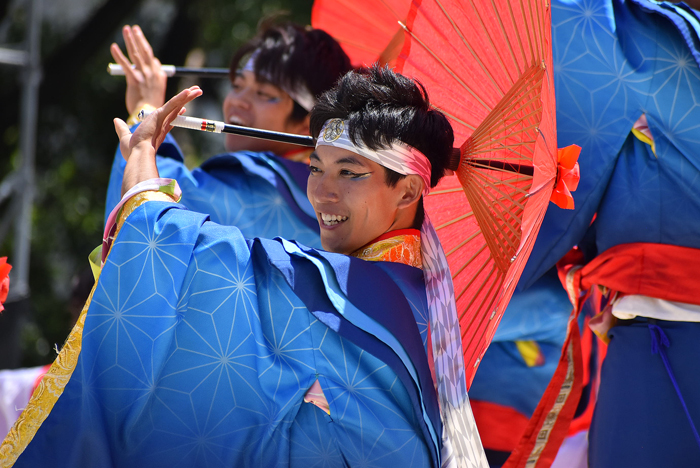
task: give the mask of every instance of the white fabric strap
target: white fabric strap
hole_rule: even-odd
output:
[[[421,231],[421,246],[426,293],[428,303],[430,328],[436,383],[443,427],[442,468],[466,467],[473,468],[488,468],[488,462],[483,448],[467,394],[461,335],[455,302],[453,285],[448,263],[436,232],[426,212]]]
[[[427,195],[430,189],[431,171],[431,164],[427,157],[418,150],[399,141],[392,142],[390,149],[373,150],[363,145],[357,145],[351,141],[348,131],[348,122],[341,119],[329,119],[323,126],[317,139],[316,147],[324,145],[342,148],[358,154],[385,167],[403,175],[419,175],[424,183],[423,196]]]
[[[291,98],[293,100],[309,113],[316,103],[316,99],[307,87],[302,84],[296,89],[292,89],[286,86],[281,85],[277,85],[281,89],[288,94]],[[254,72],[254,65],[257,55],[257,51],[254,52],[246,63],[242,70],[247,71]]]
[[[488,468],[488,463],[480,439],[467,394],[461,335],[455,302],[453,285],[448,263],[436,231],[426,212],[421,229],[421,247],[435,372],[443,429],[442,440],[442,467]],[[340,119],[329,119],[323,126],[317,140],[316,147],[325,145],[343,148],[366,158],[403,175],[418,174],[424,181],[424,197],[430,191],[431,164],[425,155],[416,149],[401,142],[394,142],[389,149],[376,151],[353,143],[349,137],[347,121]]]
[[[626,295],[612,303],[612,315],[623,320],[629,320],[639,316],[644,317],[667,321],[700,322],[700,305],[666,300],[640,295]]]

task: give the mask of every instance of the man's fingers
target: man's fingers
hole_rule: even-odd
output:
[[[133,37],[131,27],[126,24],[122,29],[123,37],[128,56],[133,60],[133,56],[135,55],[134,51],[133,42]]]
[[[168,129],[168,132],[171,127],[170,125],[178,116],[183,114],[187,111],[185,107],[181,107],[178,109],[174,109],[178,111],[176,112],[174,111],[169,113],[166,117],[164,123],[164,128]]]
[[[131,66],[131,62],[128,60],[119,47],[115,42],[110,47],[110,51],[113,58],[122,68],[127,82],[131,82],[137,79],[136,78],[134,71]]]
[[[123,137],[130,136],[131,134],[130,130],[127,124],[122,120],[116,117],[113,121],[116,133],[120,141]]]
[[[184,105],[202,94],[201,90],[198,86],[196,86],[183,90],[146,118],[135,134],[145,128],[157,129],[149,134],[154,148],[157,148],[171,128],[170,124],[184,109]],[[115,120],[115,129],[117,124]]]
[[[154,60],[153,50],[139,26],[135,25],[132,30],[134,34],[135,42],[141,53],[142,57],[146,60],[150,62]]]
[[[114,60],[121,65],[124,65],[122,64],[128,60],[126,58],[119,47],[116,43],[112,43],[110,46],[110,52]]]
[[[123,35],[128,54],[132,62],[135,66],[137,70],[141,71],[144,67],[144,61],[141,53],[137,44],[133,29],[132,27],[126,26],[123,29]]]
[[[182,91],[168,101],[162,108],[166,115],[172,113],[177,109],[178,110],[186,104],[196,98],[202,95],[202,90],[197,86],[193,86]],[[175,114],[174,118],[178,114]]]
[[[163,140],[165,136],[171,129],[171,124],[177,117],[185,112],[184,105],[191,101],[202,94],[202,91],[196,86],[184,90],[170,100],[159,110],[163,111],[163,118],[157,117],[160,124],[161,131],[156,135],[155,146],[158,146]]]

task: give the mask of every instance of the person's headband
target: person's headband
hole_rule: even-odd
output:
[[[283,85],[276,85],[285,92],[298,104],[309,113],[316,103],[316,100],[313,95],[305,85],[301,84],[295,90]],[[250,57],[241,71],[246,71],[255,72],[255,62],[258,55],[258,51],[255,51]],[[270,78],[265,76],[265,79]]]
[[[325,122],[317,139],[316,146],[332,146],[342,148],[358,154],[380,165],[403,175],[415,174],[421,177],[424,183],[423,195],[427,195],[430,191],[431,171],[431,164],[427,157],[417,149],[398,141],[393,141],[388,149],[373,150],[361,144],[353,143],[348,132],[348,122],[337,118]]]

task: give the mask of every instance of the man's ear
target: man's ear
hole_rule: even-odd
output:
[[[287,127],[289,133],[297,134],[302,135],[310,135],[310,114],[308,114],[301,120],[297,121],[293,121],[289,120]]]
[[[398,208],[402,209],[407,208],[419,201],[423,191],[423,179],[417,175],[407,175],[405,178],[399,181],[402,192],[398,204]]]

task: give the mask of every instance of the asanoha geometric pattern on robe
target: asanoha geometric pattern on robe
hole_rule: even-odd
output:
[[[558,147],[576,143],[582,147],[579,161],[582,178],[574,195],[576,208],[570,212],[553,206],[548,210],[520,286],[525,287],[549,269],[573,246],[581,243],[586,233],[592,255],[622,243],[649,242],[700,248],[700,193],[697,188],[700,181],[700,77],[698,44],[699,14],[684,6],[640,0],[554,0],[552,6],[554,82],[556,91]],[[630,130],[643,113],[654,139],[656,152],[633,136]]]
[[[570,306],[558,279],[547,279],[552,267],[573,245],[581,245],[590,256],[620,243],[644,241],[700,247],[700,197],[697,189],[700,178],[700,74],[696,59],[698,50],[683,37],[698,37],[683,16],[688,12],[670,4],[656,5],[652,2],[621,0],[552,0],[552,44],[557,113],[558,147],[577,143],[582,149],[579,159],[581,180],[575,194],[575,210],[569,211],[550,205],[523,276],[494,337],[495,345],[487,351],[470,391],[470,398],[505,405],[529,416],[537,397],[549,380],[545,370],[550,365],[530,369],[515,355],[508,361],[507,354],[515,349],[514,343],[501,343],[497,341],[536,340],[551,343],[563,339]],[[663,149],[653,153],[649,147],[631,135],[631,129],[642,114],[646,114],[655,142],[662,140]],[[523,383],[521,392],[512,392],[506,381]],[[595,212],[597,221],[590,226]]]
[[[127,218],[109,254],[88,311],[78,365],[63,395],[15,466],[194,467],[266,466],[315,467],[331,466],[418,467],[434,465],[432,441],[426,441],[418,427],[423,415],[417,413],[408,392],[391,367],[319,321],[293,292],[285,278],[264,255],[256,253],[236,228],[204,223],[204,215],[179,209],[173,204],[148,201]],[[419,282],[407,289],[401,286],[417,320],[425,320],[425,298],[410,292],[423,289],[421,274],[404,281]],[[304,394],[317,378],[331,407],[331,416],[303,401]]]
[[[176,178],[183,192],[182,204],[195,211],[210,215],[211,220],[220,224],[237,226],[246,238],[258,237],[273,238],[278,236],[296,240],[306,245],[321,248],[317,221],[306,195],[306,178],[308,171],[306,164],[284,161],[271,153],[238,152],[219,155],[208,159],[202,166],[191,171],[185,166],[180,149],[169,134],[158,153],[167,155],[156,159],[161,178]],[[117,150],[111,172],[106,205],[106,215],[121,200],[121,182],[126,161]]]

